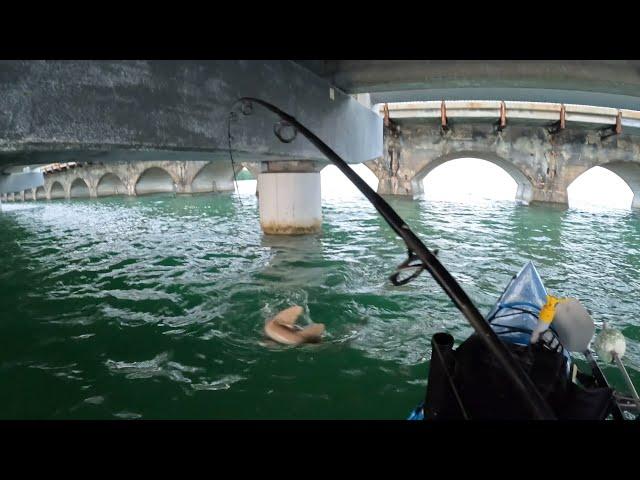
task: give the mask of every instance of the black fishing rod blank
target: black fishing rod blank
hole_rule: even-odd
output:
[[[528,406],[535,419],[555,419],[553,412],[528,375],[515,360],[507,348],[493,330],[463,289],[436,257],[411,230],[391,206],[352,170],[346,162],[319,138],[294,118],[268,102],[253,97],[244,97],[233,103],[243,102],[243,111],[252,111],[252,107],[246,106],[246,102],[254,102],[273,112],[289,125],[301,133],[345,175],[373,205],[389,225],[404,241],[408,249],[409,258],[402,264],[415,266],[417,258],[422,262],[423,268],[427,270],[469,322],[489,350],[496,358],[508,377],[512,381],[524,404]],[[415,278],[417,274],[410,277]]]

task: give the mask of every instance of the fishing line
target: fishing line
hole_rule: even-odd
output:
[[[239,189],[236,176],[236,172],[232,150],[231,120],[237,118],[232,106],[232,108],[229,113],[228,118],[228,148],[233,174],[234,186],[241,206],[243,206]]]
[[[239,102],[257,103],[278,116],[282,120],[299,132],[334,164],[361,192],[372,204],[389,225],[406,244],[408,251],[408,258],[402,266],[406,266],[419,258],[424,267],[415,266],[421,270],[427,270],[475,330],[488,349],[495,357],[515,387],[523,404],[527,405],[532,416],[539,419],[554,419],[555,415],[547,402],[535,385],[530,377],[516,361],[506,345],[502,342],[473,302],[455,279],[437,258],[411,230],[392,207],[351,169],[347,163],[318,137],[293,117],[272,104],[254,97],[242,97],[235,102],[232,107]]]

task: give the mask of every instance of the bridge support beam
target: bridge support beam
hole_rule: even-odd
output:
[[[404,139],[400,129],[397,125],[389,124],[383,128],[383,157],[367,162],[366,165],[372,170],[379,180],[377,192],[382,195],[387,195],[413,197],[423,194],[423,187],[421,179],[417,179],[415,170],[412,162],[407,162],[405,158],[405,150]]]
[[[382,119],[373,111],[296,62],[283,60],[145,61],[112,60],[83,61],[6,61],[0,60],[0,111],[12,113],[0,117],[0,171],[19,165],[85,161],[102,162],[118,162],[155,160],[228,161],[228,127],[229,109],[239,97],[255,97],[272,103],[293,116],[322,139],[338,154],[353,164],[380,157]],[[231,133],[234,156],[238,161],[303,159],[324,161],[324,155],[309,142],[298,140],[288,143],[281,142],[274,134],[274,124],[280,120],[271,112],[257,105],[241,110],[237,104]]]
[[[416,180],[408,175],[395,175],[391,176],[385,177],[379,179],[377,192],[381,195],[386,195],[384,196],[393,195],[411,197],[415,197],[424,193],[422,182]]]
[[[258,181],[260,221],[262,229],[265,234],[281,235],[298,235],[316,233],[321,230],[322,217],[321,210],[321,186],[320,171],[321,163],[310,161],[299,161],[281,162],[264,162],[263,171],[259,174]]]

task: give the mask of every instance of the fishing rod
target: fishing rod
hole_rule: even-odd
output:
[[[281,131],[288,125],[292,127],[306,138],[336,166],[361,192],[372,204],[390,226],[403,240],[408,250],[408,258],[398,266],[397,270],[390,278],[394,285],[403,285],[415,278],[424,270],[428,271],[472,326],[487,348],[496,358],[515,387],[523,402],[529,409],[535,419],[555,419],[553,412],[529,376],[514,359],[507,347],[499,338],[463,289],[437,258],[412,231],[392,207],[350,168],[346,162],[319,138],[293,117],[270,103],[260,99],[251,97],[242,97],[232,104],[231,111],[238,103],[242,103],[242,114],[249,115],[253,110],[252,103],[259,104],[280,117],[281,125],[273,129],[275,134],[282,142],[289,143],[296,137],[284,138]],[[400,272],[412,268],[417,269],[410,277],[400,280]]]

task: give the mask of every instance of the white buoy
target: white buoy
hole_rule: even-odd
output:
[[[621,361],[626,349],[626,341],[622,333],[618,330],[611,328],[607,328],[606,322],[603,322],[603,329],[597,337],[594,346],[599,357],[607,363],[614,361],[622,373],[626,383],[632,394],[632,396],[640,414],[640,398],[624,366]]]
[[[620,358],[623,358],[626,348],[626,341],[622,333],[618,330],[611,328],[607,328],[606,321],[603,326],[603,330],[597,335],[594,345],[597,355],[606,363],[611,363],[613,360],[613,352]]]

